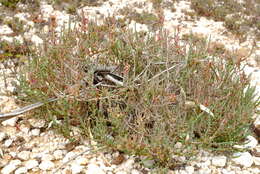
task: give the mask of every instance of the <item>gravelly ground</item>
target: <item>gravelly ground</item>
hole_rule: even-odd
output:
[[[152,171],[139,164],[134,160],[138,157],[122,155],[117,152],[111,152],[104,149],[100,150],[93,140],[89,141],[85,140],[77,144],[72,144],[66,139],[52,130],[44,120],[39,120],[28,118],[25,113],[19,118],[15,118],[2,122],[0,129],[0,169],[2,174],[13,173],[87,173],[91,174],[96,173],[111,173],[122,174],[129,173],[133,174],[144,173],[151,173]],[[197,20],[193,20],[188,16],[184,14],[184,11],[191,11],[189,1],[180,1],[175,4],[176,11],[172,12],[168,7],[164,8],[165,21],[164,26],[173,35],[176,28],[178,27],[182,35],[192,32],[202,36],[211,36],[212,42],[219,42],[224,44],[226,48],[232,50],[236,49],[240,56],[247,56],[252,46],[254,37],[249,34],[248,39],[242,43],[224,27],[222,22],[216,22],[202,17]],[[257,140],[251,136],[247,145],[250,149],[254,149],[256,153],[243,152],[240,157],[232,160],[224,156],[215,156],[202,150],[199,156],[198,154],[197,160],[190,163],[185,167],[168,173],[220,173],[224,174],[249,173],[260,173],[260,146]],[[61,31],[63,24],[68,23],[69,15],[63,11],[55,10],[52,5],[41,2],[39,10],[32,14],[22,12],[26,11],[27,5],[21,4],[19,6],[20,12],[5,17],[5,19],[14,20],[14,16],[24,23],[23,24],[26,29],[23,35],[11,35],[15,32],[6,25],[0,25],[0,40],[13,42],[14,38],[21,42],[30,41],[39,46],[43,41],[38,31],[45,32],[49,30],[47,23],[38,28],[32,17],[37,14],[37,20],[49,21],[51,17],[55,16],[58,26],[54,29],[58,32]],[[104,18],[113,15],[119,18],[124,17],[118,12],[121,8],[128,7],[133,11],[140,13],[147,12],[156,14],[156,10],[153,8],[152,3],[146,0],[134,0],[130,1],[116,0],[109,0],[96,7],[91,7],[85,6],[76,9],[77,15],[81,15],[82,13],[90,19],[95,17],[98,23],[102,23]],[[245,70],[247,74],[252,73],[252,83],[256,85],[260,95],[260,70],[255,60],[260,54],[260,50],[255,50],[248,59],[248,65]],[[1,73],[5,72],[7,81],[4,83],[3,76],[0,76],[0,91],[4,93],[11,92],[15,89],[11,82],[14,80],[14,75],[1,64]],[[1,112],[7,112],[18,107],[15,102],[15,98],[2,95],[0,98],[0,104]],[[149,26],[130,21],[128,26],[139,30],[150,30]],[[260,116],[255,115],[256,125],[260,125]],[[148,161],[146,166],[153,166],[153,161]],[[77,127],[72,134],[77,135]],[[185,161],[185,157],[177,157],[181,159]],[[176,144],[176,148],[182,144]]]

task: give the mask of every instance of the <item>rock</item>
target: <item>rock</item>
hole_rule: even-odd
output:
[[[45,126],[46,122],[45,120],[41,119],[35,119],[33,118],[28,120],[31,126],[35,128],[43,128]]]
[[[32,42],[37,46],[39,46],[43,44],[43,40],[38,36],[36,35],[32,35],[31,39],[31,43]]]
[[[67,153],[63,159],[62,162],[65,163],[69,161],[70,160],[75,157],[76,153],[72,151],[68,153]]]
[[[252,136],[248,136],[247,135],[245,144],[241,145],[236,145],[233,147],[237,148],[242,149],[248,149],[246,148],[251,149],[252,149],[256,147],[258,143],[258,141]]]
[[[25,124],[21,124],[19,127],[22,133],[23,132],[25,134],[29,134],[30,128],[31,127]]]
[[[4,146],[8,148],[9,147],[12,145],[13,141],[14,140],[8,139],[4,142]]]
[[[117,172],[115,173],[117,174],[129,174],[125,171],[119,171]]]
[[[75,159],[75,160],[77,164],[82,165],[86,165],[89,161],[90,160],[84,157],[85,156],[81,156]]]
[[[17,157],[22,160],[24,161],[29,160],[30,156],[30,152],[28,151],[21,151],[21,152],[17,154]]]
[[[22,167],[18,168],[15,172],[15,174],[24,174],[28,173],[28,171],[26,167]]]
[[[25,167],[29,170],[35,168],[39,165],[38,161],[33,159],[33,160],[26,161],[25,163]]]
[[[39,136],[40,134],[40,129],[34,129],[32,130],[31,131],[31,135],[34,136]]]
[[[46,171],[46,170],[50,170],[54,168],[54,163],[48,160],[49,161],[42,161],[40,165],[39,166],[40,169]]]
[[[188,173],[194,173],[194,169],[195,170],[193,166],[186,166],[185,169]]]
[[[0,34],[3,35],[8,35],[13,33],[13,30],[9,27],[7,25],[3,25],[1,26],[0,27]]]
[[[182,147],[182,143],[181,142],[177,142],[174,146],[174,148],[179,149]]]
[[[252,150],[252,154],[257,157],[260,157],[260,145],[257,146]]]
[[[235,171],[230,171],[226,169],[222,169],[221,172],[223,174],[236,174]]]
[[[16,168],[18,168],[21,163],[21,161],[19,160],[13,160],[11,161],[10,161],[8,165],[7,165],[1,170],[1,174],[9,174],[13,172]]]
[[[131,172],[131,174],[141,174],[141,172],[137,171],[139,170],[133,169]]]
[[[58,160],[63,158],[63,151],[61,150],[56,150],[56,152],[55,150],[53,154],[54,158],[54,159]]]
[[[15,118],[11,118],[2,122],[2,125],[5,126],[10,126],[14,127],[16,125],[18,118],[19,117],[13,117]]]
[[[253,157],[254,164],[257,166],[260,166],[260,157]]]
[[[78,164],[74,163],[71,165],[71,170],[72,174],[76,174],[81,173],[84,167]]]
[[[9,155],[13,158],[15,158],[17,155],[17,153],[12,151],[13,152],[9,152]]]
[[[47,154],[43,154],[41,158],[42,161],[52,161],[54,159],[53,155]]]
[[[212,161],[212,165],[213,165],[217,167],[224,167],[226,163],[227,157],[223,156],[217,156],[213,157]]]
[[[234,158],[232,158],[232,161],[235,163],[244,167],[250,167],[253,163],[253,159],[250,153],[248,152],[238,152],[234,154]]]
[[[87,167],[86,174],[95,174],[93,173],[101,174],[105,174],[105,172],[95,164],[89,164]]]
[[[126,161],[119,165],[117,169],[115,169],[115,172],[124,171],[131,171],[132,167],[133,169],[134,160],[135,159],[131,158],[127,160]]]
[[[4,132],[0,132],[0,142],[2,142],[7,136],[8,135]]]
[[[207,167],[204,167],[202,168],[195,173],[199,174],[212,174],[213,173],[211,169]]]

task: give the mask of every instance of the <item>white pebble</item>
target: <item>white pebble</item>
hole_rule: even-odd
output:
[[[214,157],[213,157],[212,161],[212,165],[219,167],[224,167],[226,164],[227,157],[223,156],[216,156]]]
[[[241,145],[236,145],[233,147],[240,149],[248,149],[246,148],[251,149],[252,149],[256,147],[258,143],[258,140],[252,136],[247,136],[246,139],[245,144]]]
[[[24,174],[28,173],[28,171],[26,167],[22,167],[18,168],[15,172],[15,174]]]
[[[120,171],[116,172],[116,174],[127,174],[127,172],[125,171]]]
[[[8,135],[4,132],[0,132],[0,142],[2,142],[7,136]]]
[[[53,155],[47,154],[43,154],[41,158],[42,161],[52,161],[54,159]]]
[[[3,35],[12,34],[13,32],[13,30],[9,27],[6,25],[2,25],[4,26],[0,26],[0,34]]]
[[[182,143],[181,142],[177,142],[174,146],[174,148],[179,149],[182,147]]]
[[[33,118],[28,120],[32,127],[37,128],[43,128],[45,126],[46,122],[45,120],[41,119],[35,119]]]
[[[89,174],[105,174],[105,173],[100,167],[95,164],[89,164],[87,167],[86,173]]]
[[[128,159],[128,160],[124,162],[120,165],[118,167],[115,171],[115,172],[124,171],[131,171],[132,167],[133,169],[134,160],[135,159],[132,158]]]
[[[260,166],[260,157],[253,157],[254,164],[257,166]]]
[[[5,126],[9,126],[14,127],[16,125],[18,118],[19,117],[13,117],[15,118],[11,118],[2,122],[2,125]]]
[[[22,160],[25,161],[29,159],[30,157],[30,152],[28,151],[20,151],[22,152],[18,153],[17,157]]]
[[[250,153],[248,152],[238,152],[234,154],[234,158],[232,158],[232,161],[235,163],[244,167],[250,167],[253,163],[253,159]]]
[[[45,171],[48,170],[52,170],[50,169],[54,168],[54,163],[48,160],[49,161],[42,161],[40,165],[39,166],[40,169]]]
[[[54,151],[53,155],[56,160],[62,159],[63,157],[63,151],[61,150],[58,150]]]
[[[19,127],[21,131],[22,132],[26,134],[28,134],[30,130],[30,127],[27,125],[23,124],[22,123]]]
[[[9,147],[12,145],[13,141],[14,140],[8,139],[4,142],[4,146],[8,148]]]
[[[86,158],[81,156],[81,157],[76,158],[76,160],[75,160],[77,164],[82,165],[86,165],[89,161],[90,160]]]
[[[134,169],[131,171],[131,174],[141,174],[138,170]]]
[[[193,166],[186,166],[185,169],[188,173],[194,173],[194,169],[195,170]]]
[[[75,157],[76,153],[75,155],[75,152],[70,152],[66,154],[62,161],[63,163],[67,162],[71,159]]]
[[[39,136],[40,134],[40,129],[34,129],[32,130],[31,131],[31,135],[34,136]]]
[[[10,161],[10,163],[4,167],[1,171],[1,174],[9,174],[13,172],[17,167],[18,169],[18,167],[21,163],[21,161],[19,160],[14,160]]]
[[[84,167],[78,164],[75,163],[71,165],[71,170],[72,174],[76,174],[81,173]]]
[[[13,152],[9,152],[9,154],[13,157],[11,158],[15,158],[17,155],[17,153],[12,151]]]
[[[25,167],[29,170],[35,168],[39,165],[38,161],[33,159],[33,160],[26,161],[25,163]]]
[[[235,171],[230,171],[226,169],[222,169],[221,172],[223,174],[236,174]]]

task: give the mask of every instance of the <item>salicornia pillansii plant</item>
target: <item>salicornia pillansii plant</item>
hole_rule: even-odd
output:
[[[47,35],[43,46],[40,51],[31,54],[27,64],[21,71],[20,80],[20,88],[19,98],[26,104],[53,97],[61,98],[56,102],[52,103],[33,111],[35,116],[52,121],[52,126],[61,131],[64,135],[73,139],[79,138],[70,134],[72,127],[75,126],[79,128],[83,137],[93,136],[95,140],[111,148],[127,153],[139,155],[154,159],[160,165],[172,168],[182,164],[171,156],[176,155],[186,156],[191,159],[198,149],[203,148],[218,152],[234,151],[233,145],[243,142],[244,138],[249,134],[252,121],[251,117],[260,101],[254,99],[254,88],[249,85],[249,81],[243,72],[241,62],[233,60],[234,58],[212,49],[207,39],[197,39],[192,34],[184,37],[180,35],[178,29],[173,36],[162,28],[153,33],[145,32],[138,32],[128,29],[118,21],[112,17],[105,20],[104,24],[100,25],[90,21],[83,17],[81,26],[67,28],[58,36],[53,33]],[[93,83],[99,66],[108,67],[115,67],[113,73],[123,78],[122,86],[114,83],[108,84]],[[181,142],[183,146],[178,149],[173,147],[177,142]]]

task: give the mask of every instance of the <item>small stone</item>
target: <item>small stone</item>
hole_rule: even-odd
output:
[[[193,166],[186,166],[185,169],[188,173],[194,173],[194,169],[195,170]]]
[[[53,155],[56,160],[62,159],[63,157],[63,151],[61,150],[58,150],[54,151]]]
[[[224,167],[226,163],[227,157],[223,156],[216,156],[214,157],[213,157],[212,161],[212,165],[219,167]]]
[[[9,152],[9,153],[13,159],[14,158],[17,156],[17,153],[12,151],[13,152]]]
[[[53,155],[47,154],[43,154],[41,158],[42,161],[50,161],[54,160],[54,159]]]
[[[45,171],[48,170],[52,170],[50,169],[54,168],[54,163],[48,160],[49,161],[42,161],[40,165],[39,166],[40,169]]]
[[[32,35],[31,40],[31,42],[35,44],[37,46],[41,46],[39,45],[43,44],[43,41],[39,36],[35,35]]]
[[[249,171],[250,172],[254,174],[259,174],[260,172],[260,168],[258,167],[253,167],[248,169]]]
[[[253,157],[254,164],[257,166],[260,166],[260,157]]]
[[[41,119],[35,119],[33,118],[28,120],[32,127],[37,128],[43,128],[45,126],[46,122],[45,120]]]
[[[72,174],[76,174],[81,173],[84,167],[78,164],[75,163],[71,165],[71,170]]]
[[[212,170],[211,169],[207,167],[204,167],[202,168],[195,173],[199,174],[212,174]]]
[[[20,151],[22,152],[18,153],[17,157],[22,160],[25,161],[29,159],[30,157],[30,152],[28,151]]]
[[[8,165],[7,165],[1,170],[1,174],[9,174],[13,172],[17,167],[18,169],[18,167],[21,163],[21,161],[19,160],[14,160],[10,161]]]
[[[7,25],[4,25],[0,26],[0,34],[2,35],[6,35],[14,33],[13,32],[13,30],[9,27]]]
[[[67,162],[74,157],[75,157],[76,153],[75,155],[75,152],[74,152],[70,151],[72,152],[67,153],[63,159],[62,161],[63,163]]]
[[[7,136],[8,135],[4,132],[0,132],[0,142],[2,142]]]
[[[181,142],[177,142],[174,146],[174,148],[179,149],[182,147],[182,143]]]
[[[4,146],[8,148],[9,147],[12,145],[13,141],[14,140],[8,139],[4,142]]]
[[[32,130],[31,131],[31,135],[34,136],[39,136],[40,134],[40,129],[34,129]]]
[[[24,174],[28,173],[28,171],[26,167],[22,167],[18,168],[15,172],[15,174]]]
[[[25,124],[21,124],[19,127],[19,128],[21,131],[22,132],[26,134],[28,134],[30,130],[30,127],[29,126]]]
[[[134,161],[134,159],[132,158],[130,158],[118,166],[117,170],[116,168],[114,172],[125,171],[131,171],[133,167]],[[150,163],[151,162],[151,164],[151,166],[153,162],[154,164],[154,161],[152,160],[146,160],[149,161],[150,161],[150,162],[147,163],[149,163],[150,165]]]
[[[260,145],[257,146],[252,150],[252,154],[257,157],[260,157]]]
[[[115,173],[117,174],[129,174],[125,171],[119,171],[117,172]]]
[[[131,171],[131,174],[141,174],[138,170],[134,169]]]
[[[95,164],[89,164],[87,167],[86,174],[96,174],[94,173],[99,174],[105,174],[105,173],[102,169],[98,168],[100,167]]]
[[[39,165],[38,161],[33,159],[33,160],[26,161],[25,163],[25,167],[29,170],[35,168]]]
[[[232,161],[235,163],[244,167],[250,167],[253,163],[253,159],[250,153],[248,152],[238,152],[234,154],[234,158],[232,158]]]
[[[81,157],[76,158],[76,160],[75,160],[77,164],[81,165],[85,165],[88,164],[89,160],[89,159],[86,158],[81,156]]]
[[[258,141],[252,136],[248,136],[247,135],[245,144],[241,145],[236,145],[233,147],[237,148],[242,149],[248,149],[246,148],[251,149],[252,149],[256,147],[258,143]]]
[[[15,118],[11,118],[2,122],[2,125],[5,126],[9,126],[14,127],[16,125],[18,118],[19,117],[13,117]]]
[[[222,169],[221,172],[223,174],[236,174],[235,171],[230,171],[226,169]]]

